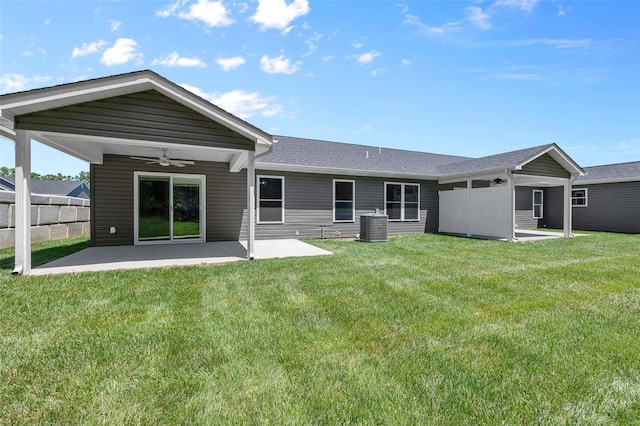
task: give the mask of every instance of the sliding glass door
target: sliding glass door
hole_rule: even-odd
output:
[[[151,174],[136,173],[136,212],[135,216],[136,226],[136,242],[163,242],[192,240],[195,241],[204,241],[204,176],[189,175]]]

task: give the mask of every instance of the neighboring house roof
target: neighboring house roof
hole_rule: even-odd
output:
[[[275,170],[355,175],[396,176],[437,177],[439,174],[437,170],[438,166],[469,159],[464,157],[377,147],[284,136],[277,136],[278,142],[273,145],[272,151],[256,160],[256,168],[265,170]]]
[[[55,195],[68,196],[82,198],[89,198],[89,188],[84,182],[78,181],[39,180],[37,179],[31,179],[31,194],[50,195]],[[0,177],[0,185],[11,191],[15,191],[15,179],[8,177]]]
[[[609,183],[631,181],[640,181],[640,161],[632,162],[613,164],[589,167],[585,167],[586,175],[578,178],[574,185],[579,184]]]
[[[272,152],[256,160],[256,167],[263,170],[307,172],[381,176],[413,176],[421,178],[440,178],[454,176],[463,176],[498,170],[512,169],[516,170],[542,155],[549,154],[569,171],[575,174],[580,174],[584,171],[555,144],[550,144],[479,158],[474,158],[386,148],[283,136],[277,136],[278,141],[273,147]]]

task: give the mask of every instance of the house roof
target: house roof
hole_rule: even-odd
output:
[[[640,161],[632,162],[613,164],[589,167],[585,167],[586,175],[579,177],[574,185],[582,183],[586,184],[605,183],[632,181],[640,181]]]
[[[575,174],[583,173],[582,169],[555,144],[550,144],[479,158],[474,158],[395,149],[283,136],[277,136],[278,140],[270,153],[257,159],[257,167],[261,169],[305,172],[384,176],[412,176],[418,178],[442,178],[473,175],[497,170],[518,169],[539,156],[549,153],[556,161]]]
[[[467,157],[455,156],[377,147],[312,139],[283,136],[277,136],[278,141],[273,147],[270,153],[256,160],[256,167],[260,169],[355,175],[397,176],[438,177],[437,169],[439,165],[466,160]]]
[[[37,179],[31,179],[31,191],[33,194],[70,196],[75,192],[83,192],[81,191],[75,191],[79,188],[86,185],[81,181],[44,180]],[[15,190],[15,178],[7,177],[0,177],[0,184],[6,187],[10,190]]]

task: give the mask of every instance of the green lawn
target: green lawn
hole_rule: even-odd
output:
[[[515,244],[431,235],[397,237],[384,244],[337,241],[314,241],[336,255],[313,258],[263,260],[206,267],[191,267],[39,277],[10,277],[11,251],[0,251],[0,424],[409,424],[640,424],[640,235],[591,234],[585,237]],[[80,248],[80,240],[63,245],[63,251]]]

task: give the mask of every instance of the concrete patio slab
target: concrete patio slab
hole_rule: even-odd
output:
[[[246,260],[246,241],[229,241],[225,242],[195,243],[191,244],[170,244],[135,246],[91,247],[84,250],[35,268],[31,271],[30,275],[49,275],[67,273],[88,272],[129,269],[136,269],[221,263]],[[283,240],[255,240],[254,259],[260,259],[329,255],[333,253],[292,238]]]

